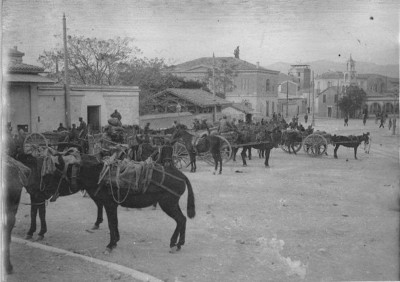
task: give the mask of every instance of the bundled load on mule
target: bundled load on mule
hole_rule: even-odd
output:
[[[123,128],[120,120],[116,118],[111,118],[108,120],[108,124],[104,129],[106,134],[111,140],[112,141],[118,143],[123,143],[124,139],[124,137],[125,129]]]
[[[126,195],[131,192],[134,193],[145,193],[152,177],[153,169],[155,164],[150,158],[143,162],[139,162],[126,159],[121,160],[115,159],[115,154],[105,161],[106,163],[100,175],[99,182],[108,185],[111,189],[112,193],[118,192],[115,196],[115,201],[120,202],[125,199],[120,199],[118,195]]]

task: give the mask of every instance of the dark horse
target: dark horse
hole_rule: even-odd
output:
[[[277,127],[271,131],[265,128],[261,128],[259,132],[251,132],[247,130],[239,131],[237,139],[234,144],[233,154],[234,158],[240,146],[236,146],[235,144],[242,145],[243,148],[241,154],[243,166],[247,166],[246,157],[246,151],[250,151],[252,147],[253,148],[261,151],[260,156],[266,159],[265,160],[264,164],[267,168],[269,165],[270,150],[274,148],[277,148],[280,142],[281,135],[281,131]]]
[[[65,175],[52,187],[48,186],[42,175],[43,166],[45,162],[46,158],[42,157],[34,157],[29,154],[18,154],[18,160],[28,167],[31,171],[28,183],[25,187],[30,196],[30,201],[31,209],[30,213],[31,219],[31,224],[26,236],[26,239],[31,239],[36,230],[36,218],[39,211],[39,215],[41,226],[40,231],[38,234],[38,240],[42,240],[47,231],[46,216],[46,201],[50,199],[54,200],[59,196],[65,196],[73,194],[81,190],[77,186],[76,180],[72,174],[72,166],[68,167]],[[59,156],[54,156],[59,162],[63,162],[62,156],[58,155]],[[53,173],[59,174],[63,174],[62,170],[58,169]],[[55,168],[59,167],[56,163]]]
[[[310,128],[303,131],[295,130],[286,130],[282,132],[281,143],[281,144],[286,146],[288,149],[288,153],[291,154],[291,148],[293,152],[292,153],[297,154],[295,147],[296,144],[300,144],[303,142],[303,138],[313,133],[313,130],[314,129]]]
[[[195,172],[197,168],[196,163],[196,154],[201,153],[209,152],[211,153],[215,163],[215,169],[214,174],[216,174],[218,167],[218,162],[220,165],[219,175],[222,173],[222,158],[220,152],[220,148],[222,144],[221,140],[218,136],[214,135],[209,135],[197,136],[190,133],[185,130],[181,129],[177,129],[171,136],[171,143],[175,142],[180,139],[185,145],[187,151],[188,151],[190,159],[191,168],[190,172]]]
[[[150,183],[145,193],[140,192],[136,193],[131,189],[123,189],[116,191],[118,185],[111,185],[107,182],[102,182],[98,184],[100,176],[105,163],[99,161],[94,157],[86,155],[82,155],[82,159],[79,167],[79,175],[77,179],[79,187],[87,191],[98,207],[103,205],[107,215],[110,234],[110,241],[106,249],[107,254],[116,247],[120,237],[118,227],[117,209],[119,205],[129,208],[141,208],[148,207],[158,202],[162,210],[168,215],[176,221],[176,228],[171,238],[170,243],[171,251],[180,250],[181,246],[185,244],[186,219],[181,210],[179,204],[180,197],[185,191],[186,186],[188,190],[187,213],[189,218],[195,217],[195,202],[193,190],[190,182],[184,174],[173,166],[163,167],[156,164],[151,175]],[[50,186],[53,186],[60,181],[60,175],[54,174],[47,174],[46,180],[51,179]],[[124,201],[120,201],[113,197],[119,192],[123,193]],[[62,163],[59,169],[63,169]]]
[[[4,156],[3,159],[2,165],[4,172],[4,186],[3,195],[5,199],[4,203],[5,205],[5,211],[6,219],[4,223],[3,236],[4,236],[3,240],[5,248],[4,249],[4,265],[5,269],[8,274],[12,273],[13,269],[10,259],[10,253],[11,233],[16,221],[15,219],[19,204],[22,190],[28,179],[31,172],[30,169],[25,166],[21,163],[8,156]]]
[[[334,153],[334,158],[338,159],[337,155],[337,151],[340,146],[341,145],[347,147],[355,148],[354,149],[354,158],[357,159],[357,149],[359,145],[363,142],[366,144],[370,143],[369,142],[369,137],[370,133],[368,132],[366,133],[361,134],[363,135],[355,136],[351,136],[353,135],[347,136],[338,136],[336,135],[332,136],[331,141],[334,146],[335,146]]]

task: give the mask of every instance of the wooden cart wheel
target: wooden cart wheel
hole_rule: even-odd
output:
[[[225,137],[218,135],[216,136],[221,139],[220,152],[222,158],[222,162],[225,163],[229,161],[231,159],[232,155],[232,148],[229,142]],[[214,160],[211,153],[209,152],[207,152],[199,156],[203,161],[210,165],[215,165]]]
[[[48,148],[48,142],[44,135],[43,135],[39,133],[32,133],[27,136],[26,137],[23,144],[23,150],[25,154],[30,154],[35,157],[38,157],[43,155],[45,150]]]
[[[309,155],[315,157],[323,155],[326,152],[328,143],[325,137],[319,134],[311,134],[304,139],[303,144],[304,151]]]
[[[190,163],[190,157],[185,145],[181,143],[177,142],[173,145],[173,161],[175,166],[179,169],[186,168]]]
[[[296,153],[299,152],[302,147],[302,142],[295,142],[294,145],[294,149]],[[289,149],[287,145],[285,144],[281,144],[279,145],[282,150],[288,153],[289,153]],[[291,151],[292,152],[293,152],[292,148]]]
[[[231,145],[228,140],[224,137],[222,136],[218,136],[222,141],[222,143],[220,147],[220,152],[222,159],[223,163],[225,163],[229,161],[231,159],[232,155],[232,149]]]

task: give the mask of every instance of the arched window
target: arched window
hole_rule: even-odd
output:
[[[266,91],[270,91],[270,79],[267,79],[266,82]]]

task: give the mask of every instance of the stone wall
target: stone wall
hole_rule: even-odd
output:
[[[83,120],[87,122],[88,114],[87,110],[89,106],[99,106],[100,110],[100,126],[108,125],[107,121],[116,108],[122,114],[122,123],[130,125],[139,123],[139,87],[91,86],[72,86],[70,93],[71,124],[79,125],[78,117],[83,117]],[[38,92],[38,106],[40,118],[40,122],[38,128],[38,132],[55,130],[61,121],[66,126],[65,115],[65,111],[64,90],[62,86],[40,86]]]

